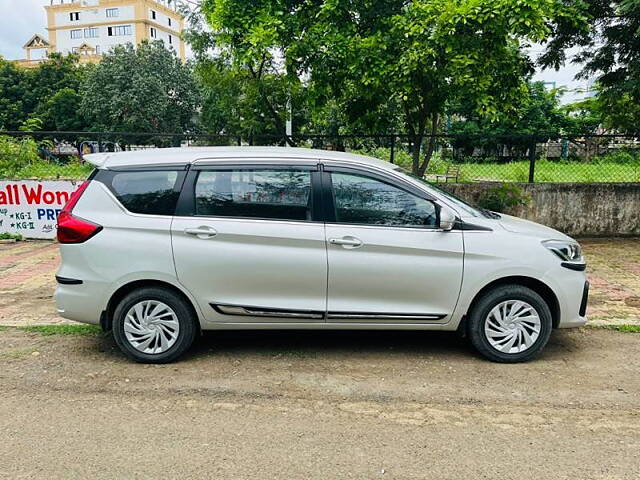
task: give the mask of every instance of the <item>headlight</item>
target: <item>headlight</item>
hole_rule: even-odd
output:
[[[584,263],[584,259],[582,255],[582,251],[580,246],[578,243],[574,242],[558,240],[547,240],[542,242],[545,247],[559,257],[563,261],[575,263]]]

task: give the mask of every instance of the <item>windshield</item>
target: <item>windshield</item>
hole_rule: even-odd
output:
[[[458,208],[468,214],[475,217],[487,217],[487,215],[481,210],[470,205],[449,192],[438,187],[434,184],[418,176],[408,172],[399,167],[395,169],[395,170],[409,176],[430,188],[435,190]]]

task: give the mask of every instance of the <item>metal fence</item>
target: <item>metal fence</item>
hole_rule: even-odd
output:
[[[424,137],[420,148],[416,149],[416,137],[405,134],[363,135],[331,135],[297,134],[292,136],[262,135],[249,136],[184,133],[180,134],[124,132],[0,132],[0,139],[10,137],[17,145],[27,141],[37,145],[37,160],[28,160],[27,165],[11,168],[15,148],[8,153],[0,149],[0,177],[63,178],[82,176],[89,168],[82,165],[82,156],[87,153],[173,147],[252,145],[270,145],[293,146],[352,152],[376,157],[401,166],[409,171],[415,170],[414,161],[417,153],[418,167],[425,166],[425,158],[430,157],[423,174],[428,180],[438,182],[640,182],[640,137],[620,135],[562,135],[543,133],[531,135],[461,135],[444,134]]]

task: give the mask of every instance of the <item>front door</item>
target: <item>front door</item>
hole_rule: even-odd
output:
[[[329,201],[325,203],[329,211],[326,232],[328,255],[328,322],[377,323],[445,323],[453,312],[459,295],[463,271],[463,239],[461,231],[439,231],[437,227],[438,206],[432,201],[405,188],[390,178],[350,169],[327,167],[323,179]]]
[[[235,166],[223,167],[195,167],[189,173],[172,228],[173,248],[178,279],[195,297],[208,321],[222,323],[289,322],[323,322],[326,305],[327,258],[323,223],[315,219],[312,180],[318,174],[316,165],[278,166]]]

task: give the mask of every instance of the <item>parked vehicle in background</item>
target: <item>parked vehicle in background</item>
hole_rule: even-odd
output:
[[[499,363],[530,360],[544,348],[553,329],[584,325],[588,287],[580,246],[565,234],[529,221],[477,209],[383,161],[344,153],[290,148],[214,147],[95,154],[84,157],[97,168],[71,199],[59,216],[58,235],[62,257],[55,297],[60,315],[73,320],[98,324],[110,331],[125,355],[140,362],[167,363],[185,353],[201,330],[233,329],[401,329],[462,331],[482,355]]]

